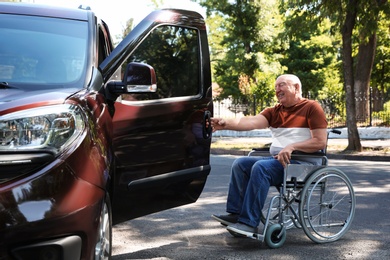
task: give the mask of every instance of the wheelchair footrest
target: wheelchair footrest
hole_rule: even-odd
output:
[[[245,237],[257,240],[260,240],[262,243],[264,240],[264,234],[259,233],[247,232],[240,230],[239,232],[235,232],[235,230],[228,227],[227,229],[233,236],[238,237]]]

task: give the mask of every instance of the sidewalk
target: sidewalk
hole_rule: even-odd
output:
[[[329,159],[357,160],[380,161],[390,161],[390,139],[362,139],[361,141],[364,151],[357,153],[351,153],[344,151],[348,144],[348,139],[344,138],[340,139],[328,139],[328,146],[327,155]],[[271,137],[230,137],[232,136],[225,137],[216,135],[213,135],[211,153],[216,154],[247,155],[252,147],[265,147],[271,143]]]

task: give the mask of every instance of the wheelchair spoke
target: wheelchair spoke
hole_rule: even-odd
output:
[[[349,228],[353,218],[355,206],[355,199],[352,186],[348,178],[340,171],[336,169],[324,169],[319,170],[310,177],[308,181],[309,185],[305,186],[302,193],[304,197],[300,206],[300,217],[303,224],[303,228],[306,234],[314,241],[320,243],[334,241],[343,236]]]

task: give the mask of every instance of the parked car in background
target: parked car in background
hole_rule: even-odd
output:
[[[20,3],[0,3],[0,259],[109,259],[111,255],[112,225],[134,218],[197,201],[210,171],[210,129],[207,123],[213,111],[209,54],[204,20],[197,12],[168,9],[152,12],[114,49],[108,26],[90,10],[73,9]]]

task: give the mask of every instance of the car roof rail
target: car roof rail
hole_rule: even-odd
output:
[[[78,8],[79,9],[87,10],[91,10],[91,7],[87,5],[80,4]]]

